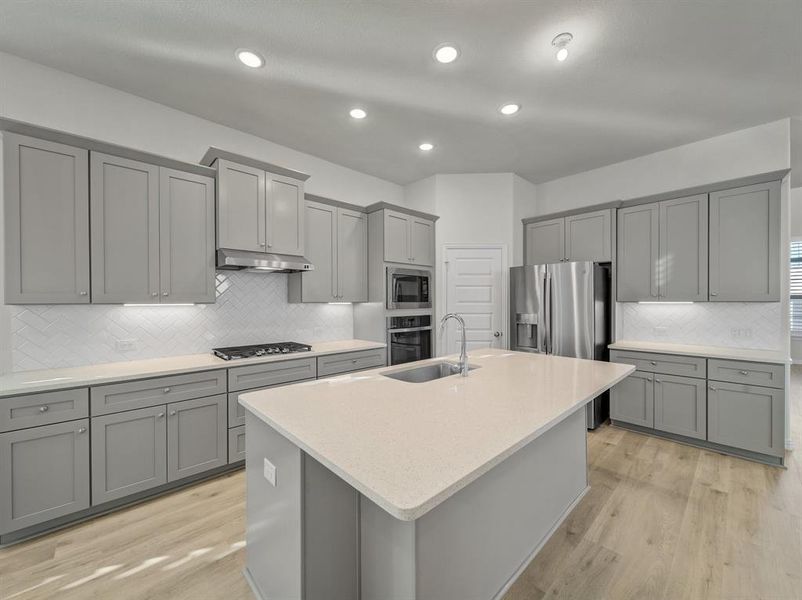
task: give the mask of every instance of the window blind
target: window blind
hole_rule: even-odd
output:
[[[793,335],[802,336],[802,241],[791,242],[790,255],[790,292],[791,296],[790,307],[791,331]]]

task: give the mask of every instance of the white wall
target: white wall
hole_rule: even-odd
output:
[[[517,266],[523,264],[523,231],[522,219],[532,216],[537,215],[537,196],[536,192],[537,188],[534,184],[514,174],[513,181],[513,251],[510,266]]]
[[[403,190],[401,186],[212,122],[127,93],[0,52],[0,116],[123,145],[195,163],[211,145],[310,174],[305,189],[311,193],[363,205],[381,201],[403,204]],[[352,311],[347,307],[328,307],[324,305],[287,305],[285,275],[267,275],[283,279],[262,285],[247,279],[250,275],[230,278],[226,285],[234,287],[228,296],[239,297],[246,291],[271,307],[273,315],[280,318],[243,320],[242,311],[201,306],[185,308],[171,318],[170,309],[135,309],[97,306],[79,307],[0,307],[0,374],[14,369],[62,365],[64,358],[55,354],[69,352],[70,345],[87,346],[86,336],[100,322],[107,324],[105,337],[70,359],[83,363],[196,352],[221,342],[236,343],[226,332],[242,332],[242,324],[248,321],[250,337],[241,342],[272,341],[289,336],[309,342],[330,338],[331,332],[340,337],[351,337],[353,329]],[[115,351],[115,339],[137,337],[135,351],[122,355]],[[200,345],[184,334],[188,323],[202,333]],[[48,337],[56,333],[60,341],[48,356]]]

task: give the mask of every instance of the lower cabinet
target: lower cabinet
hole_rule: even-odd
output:
[[[167,483],[167,450],[165,405],[152,407],[96,417],[92,419],[92,504],[97,505]]]
[[[630,423],[650,428],[654,428],[654,376],[650,373],[636,371],[611,389],[610,396],[610,415],[612,420]]]
[[[699,439],[707,439],[707,405],[706,384],[704,380],[676,376],[655,374],[654,379],[654,425],[655,429]]]
[[[756,452],[780,457],[784,456],[784,390],[765,387],[710,381],[708,385],[708,440],[713,442]]]
[[[90,503],[89,449],[88,418],[74,421],[43,426],[0,434],[0,534],[11,532],[88,508]]]
[[[224,393],[216,396],[184,401],[168,405],[167,446],[167,480],[171,482],[227,464],[227,399]]]
[[[228,464],[240,461],[245,460],[245,437],[246,433],[244,424],[233,428],[229,429],[228,434]]]

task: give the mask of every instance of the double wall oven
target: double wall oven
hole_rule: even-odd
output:
[[[409,316],[387,317],[387,333],[388,365],[396,365],[431,358],[433,344],[431,320],[431,315],[417,315]]]

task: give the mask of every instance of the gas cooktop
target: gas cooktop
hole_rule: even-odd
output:
[[[274,343],[216,348],[211,351],[218,357],[224,360],[232,360],[250,358],[270,355],[285,354],[312,351],[310,345],[293,342],[282,342],[278,343]]]

